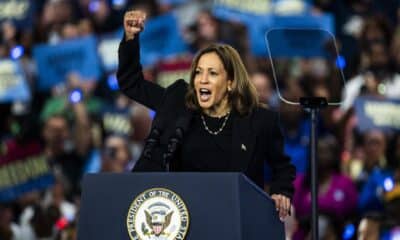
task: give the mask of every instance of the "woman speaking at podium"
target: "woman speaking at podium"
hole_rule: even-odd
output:
[[[190,75],[189,84],[182,80],[178,80],[167,89],[144,79],[140,63],[139,44],[139,34],[143,29],[146,16],[143,12],[134,10],[125,12],[124,21],[124,36],[118,49],[119,61],[117,76],[120,88],[128,97],[150,108],[156,112],[151,131],[145,145],[141,158],[132,171],[176,171],[199,172],[242,172],[263,189],[263,165],[265,161],[272,169],[272,180],[270,184],[270,192],[280,216],[281,220],[288,214],[291,205],[290,201],[294,190],[292,183],[295,176],[295,169],[283,152],[283,139],[280,129],[278,115],[259,104],[255,88],[250,81],[246,70],[238,53],[231,46],[223,44],[213,44],[200,51],[193,60]]]

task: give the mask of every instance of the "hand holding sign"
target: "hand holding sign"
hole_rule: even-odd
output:
[[[140,11],[132,10],[134,11],[127,11],[124,16],[124,31],[125,29],[126,40],[131,40],[140,32],[144,29],[144,22],[146,18],[146,14],[144,12]]]

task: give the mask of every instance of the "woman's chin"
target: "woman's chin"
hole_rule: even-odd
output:
[[[207,109],[211,108],[212,104],[209,102],[203,102],[199,101],[199,105],[200,107],[203,111]]]

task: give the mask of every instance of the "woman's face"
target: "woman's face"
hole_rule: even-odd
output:
[[[224,67],[222,62],[219,57],[215,52],[211,52],[205,54],[201,56],[196,67],[194,77],[194,85],[196,93],[197,98],[200,106],[204,112],[212,116],[217,116],[223,114],[225,114],[228,109],[228,88],[231,88],[232,81],[228,80],[227,73]]]

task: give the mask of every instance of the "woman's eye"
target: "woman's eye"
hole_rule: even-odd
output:
[[[210,75],[214,76],[218,75],[217,72],[210,72]]]
[[[198,70],[197,70],[193,73],[196,75],[197,75],[201,72]]]

